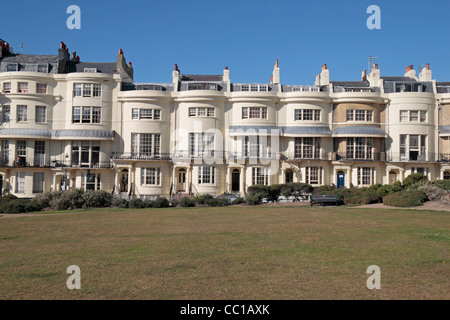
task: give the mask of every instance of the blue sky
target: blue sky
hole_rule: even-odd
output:
[[[71,52],[75,50],[83,62],[114,62],[118,51],[122,46],[127,61],[131,61],[135,70],[135,82],[171,82],[172,72],[175,62],[183,74],[222,74],[224,67],[228,65],[232,82],[250,82],[265,83],[269,82],[275,59],[279,59],[282,84],[312,84],[324,63],[329,66],[331,81],[345,80],[356,81],[360,79],[362,70],[368,66],[367,56],[377,56],[376,62],[384,76],[402,76],[407,66],[413,64],[415,69],[429,62],[435,79],[439,81],[450,81],[449,37],[450,29],[450,0],[419,1],[413,0],[314,0],[287,0],[271,1],[261,0],[219,1],[215,0],[123,1],[52,0],[48,1],[9,1],[1,4],[0,37],[10,42],[18,53],[23,42],[25,54],[56,54],[60,41],[64,41]],[[81,8],[81,30],[69,30],[66,26],[68,6],[74,4]],[[365,12],[370,5],[378,5],[381,10],[381,30],[369,30],[365,24],[370,15]]]

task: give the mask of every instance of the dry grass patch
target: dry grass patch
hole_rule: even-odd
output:
[[[450,299],[448,261],[450,238],[448,213],[437,211],[403,210],[378,210],[340,207],[325,208],[285,207],[242,207],[116,210],[86,211],[68,214],[30,216],[13,219],[0,218],[0,298],[6,299],[338,299]],[[82,290],[67,290],[65,269],[72,264],[81,266]],[[368,291],[366,268],[373,264],[381,266],[382,290]]]

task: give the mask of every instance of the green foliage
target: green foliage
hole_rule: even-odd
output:
[[[259,194],[263,195],[262,198],[266,198],[268,202],[272,201],[273,202],[278,202],[278,199],[281,193],[281,192],[283,185],[277,184],[273,184],[275,185],[264,186],[266,185],[254,185],[249,187],[247,191],[248,194],[252,195]]]
[[[184,197],[180,199],[178,203],[178,206],[183,207],[195,207],[196,203],[190,198],[188,197]]]
[[[298,200],[300,196],[312,193],[314,189],[311,185],[304,183],[289,183],[281,185],[280,190],[280,194],[288,198],[292,196],[294,196],[296,201],[297,200]]]
[[[450,180],[435,180],[437,181],[430,182],[430,184],[438,187],[445,190],[450,190]]]
[[[153,201],[153,207],[156,208],[166,208],[170,206],[170,203],[168,199],[163,197],[159,197],[154,200]]]
[[[0,197],[0,203],[7,202],[17,199],[19,198],[14,195],[10,194]]]
[[[245,203],[245,199],[241,197],[239,197],[234,200],[232,202],[233,205],[237,205],[240,204]]]
[[[83,202],[82,193],[78,190],[70,190],[66,191],[62,191],[52,197],[50,201],[50,208],[58,210],[66,210],[78,208],[83,208]]]
[[[383,197],[383,204],[385,205],[397,207],[414,207],[422,205],[427,199],[426,193],[421,190],[405,190]]]
[[[252,205],[257,205],[262,203],[262,199],[265,197],[264,194],[260,193],[256,193],[252,194],[247,194],[245,199],[247,203],[247,204]]]
[[[431,184],[427,184],[419,187],[418,190],[420,190],[424,192],[429,200],[431,201],[436,200],[441,200],[446,201],[447,197],[448,199],[450,195],[450,190],[446,190],[435,185]]]
[[[111,201],[111,206],[119,208],[128,208],[129,206],[129,202],[125,199],[121,198],[117,196],[113,196],[113,197]]]
[[[415,173],[406,177],[403,182],[403,185],[405,189],[416,189],[421,185],[423,185],[427,183],[428,182],[428,178],[424,175],[420,173]]]
[[[10,201],[2,201],[0,204],[0,212],[5,213],[23,213],[30,212],[39,211],[43,208],[40,207],[35,203],[28,199],[19,199],[17,198]]]
[[[81,194],[82,208],[96,208],[107,207],[111,206],[112,200],[112,194],[102,190],[98,191],[88,190],[83,193],[83,192],[79,193]]]

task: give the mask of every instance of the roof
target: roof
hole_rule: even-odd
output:
[[[387,76],[383,77],[382,75],[381,79],[385,81],[400,82],[417,82],[414,78],[406,77],[397,77]]]
[[[352,87],[370,87],[370,85],[369,81],[365,80],[366,81],[332,81],[330,82],[334,85],[333,86]]]
[[[94,138],[114,139],[114,131],[106,130],[49,130],[42,129],[20,128],[4,128],[0,130],[0,134],[3,136],[34,136],[50,138],[71,137],[85,138],[89,138],[96,137]]]
[[[213,82],[221,81],[219,82],[223,81],[223,76],[221,75],[181,75],[181,81],[197,81],[201,82],[206,81],[215,81]]]
[[[229,135],[247,135],[266,134],[293,135],[331,135],[331,130],[326,126],[263,126],[229,126]]]
[[[388,135],[385,131],[378,127],[372,126],[343,126],[345,127],[340,127],[336,128],[333,132],[333,135],[343,135],[356,136],[360,135],[367,136],[373,135],[386,137]]]
[[[115,62],[100,63],[94,62],[73,62],[73,61],[69,63],[68,72],[84,72],[85,67],[86,68],[94,68],[98,70],[96,71],[100,73],[111,74],[117,72],[117,63]]]
[[[27,64],[48,63],[58,63],[58,56],[56,55],[39,55],[17,54],[11,54],[11,55],[4,57],[0,59],[0,62],[23,63]]]

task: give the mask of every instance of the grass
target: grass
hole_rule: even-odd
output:
[[[382,210],[340,207],[311,208],[305,207],[225,207],[216,208],[123,209],[74,211],[63,214],[35,215],[13,218],[0,218],[0,299],[280,299],[284,300],[311,299],[450,299],[449,270],[450,226],[448,212],[412,210]],[[70,275],[65,272],[69,265],[78,265],[81,270],[81,290],[68,290],[65,284]],[[368,290],[365,284],[369,275],[366,271],[371,264],[381,268],[381,290]]]

